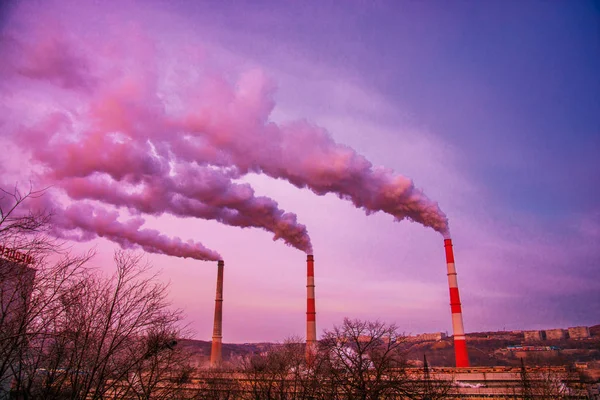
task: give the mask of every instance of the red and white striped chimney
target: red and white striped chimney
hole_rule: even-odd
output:
[[[222,318],[223,296],[223,285],[224,261],[220,260],[218,262],[217,282],[216,291],[215,306],[214,321],[212,342],[211,351],[210,364],[212,367],[216,367],[220,365],[222,361]]]
[[[314,269],[314,259],[313,255],[307,255],[307,323],[306,330],[307,328],[306,339],[306,356],[308,361],[312,360],[312,355],[315,349],[317,339],[316,330],[316,319],[315,296]]]
[[[466,339],[464,331],[462,312],[458,286],[457,279],[457,275],[455,267],[452,243],[452,239],[445,239],[444,243],[447,265],[447,273],[449,286],[451,313],[452,311],[452,320],[454,340],[455,356],[456,367],[470,367],[466,344]]]

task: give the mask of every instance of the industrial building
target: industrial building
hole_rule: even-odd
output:
[[[433,368],[412,368],[407,370],[406,380],[413,380],[415,387],[422,385],[422,393],[427,393],[428,387],[448,387],[444,394],[434,398],[459,399],[498,399],[551,399],[555,398],[568,399],[598,399],[598,384],[583,383],[576,374],[564,367],[473,367],[456,369],[452,368]],[[190,377],[190,382],[185,389],[190,394],[198,394],[215,389],[215,381],[222,392],[232,397],[252,393],[252,388],[264,378],[259,375],[248,376],[240,372],[218,371],[196,370]],[[301,390],[302,385],[296,385],[291,381],[287,386],[293,390]],[[403,399],[407,397],[400,395],[388,399]],[[285,379],[294,380],[295,376],[289,375]]]

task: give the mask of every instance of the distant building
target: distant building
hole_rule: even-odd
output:
[[[590,336],[590,332],[588,327],[584,326],[580,326],[578,327],[569,327],[568,330],[569,337],[572,339],[576,339],[589,338]]]
[[[515,357],[520,358],[526,358],[534,355],[537,357],[551,357],[559,355],[559,348],[555,346],[546,346],[524,345],[516,345],[514,346],[507,346],[506,351],[512,352]]]
[[[19,324],[19,318],[22,317],[30,298],[33,286],[35,275],[35,270],[21,261],[15,261],[15,258],[7,258],[5,254],[0,260],[0,316],[5,333],[14,323]],[[15,254],[22,254],[17,252]]]
[[[0,342],[18,344],[20,335],[24,335],[23,328],[23,318],[25,318],[33,287],[36,270],[26,265],[34,260],[31,257],[15,250],[0,245],[0,324],[1,328],[0,333]],[[6,371],[0,378],[0,397],[2,397],[2,393],[7,393],[10,389],[13,378],[17,366],[13,366]]]
[[[447,337],[446,333],[442,332],[437,332],[433,333],[426,333],[419,335],[420,339],[426,341],[439,341],[446,338]]]
[[[365,343],[373,341],[373,337],[368,335],[359,335],[356,340],[360,343]],[[384,343],[387,344],[391,341],[389,336],[383,336],[378,339],[379,340]],[[404,341],[404,337],[398,337],[397,342],[400,342]]]
[[[413,335],[406,337],[407,340],[414,341],[439,341],[443,339],[447,338],[447,334],[443,332],[437,332],[433,333],[425,333],[417,335]]]
[[[529,331],[524,331],[524,340],[529,342],[534,341],[540,341],[545,340],[546,336],[544,331],[536,330],[533,330]]]
[[[546,333],[546,339],[549,340],[559,340],[566,339],[567,337],[567,330],[563,329],[551,329],[545,331]]]

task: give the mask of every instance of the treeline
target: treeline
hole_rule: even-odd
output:
[[[434,399],[449,398],[455,390],[452,380],[437,379],[429,374],[427,368],[418,370],[408,367],[402,347],[403,337],[399,335],[397,327],[380,322],[373,322],[345,319],[343,324],[325,332],[318,344],[312,349],[297,339],[292,339],[258,354],[249,354],[230,369],[215,369],[198,373],[194,386],[198,398],[219,400],[240,399],[271,399],[275,400],[300,399]]]

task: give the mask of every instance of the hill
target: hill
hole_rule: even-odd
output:
[[[528,365],[561,365],[579,363],[600,363],[600,325],[596,325],[589,328],[591,337],[586,339],[570,339],[531,341],[525,342],[523,331],[475,332],[467,334],[467,343],[471,364],[475,366],[519,366],[521,357]],[[415,365],[422,365],[423,356],[427,356],[428,363],[432,366],[446,367],[454,365],[454,352],[452,336],[441,340],[419,341],[407,339],[403,345],[409,360]],[[223,362],[237,362],[245,355],[265,352],[277,343],[245,343],[241,344],[223,343]],[[211,342],[191,339],[182,339],[177,343],[192,354],[192,363],[197,366],[203,366],[209,362],[210,356]]]

